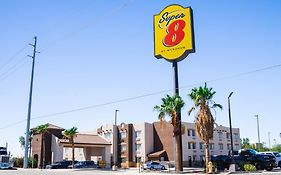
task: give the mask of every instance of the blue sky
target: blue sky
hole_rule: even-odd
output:
[[[173,77],[171,64],[163,59],[156,59],[153,55],[153,15],[158,14],[166,5],[175,4],[193,7],[196,52],[179,63],[179,82],[181,87],[180,92],[186,103],[182,116],[184,121],[194,122],[194,116],[187,116],[187,110],[192,106],[192,102],[187,96],[192,87],[201,85],[205,82],[217,92],[213,99],[224,106],[223,111],[217,111],[215,116],[217,124],[228,125],[227,98],[230,92],[234,92],[231,101],[233,127],[239,127],[241,131],[241,137],[249,137],[252,142],[257,141],[257,129],[255,115],[260,115],[260,125],[261,141],[268,143],[268,132],[270,132],[271,143],[281,143],[280,132],[280,115],[278,111],[281,95],[280,90],[281,82],[280,78],[281,20],[281,2],[272,0],[237,0],[225,1],[221,0],[209,1],[156,1],[122,0],[100,1],[102,0],[66,1],[25,1],[13,0],[0,2],[0,103],[1,107],[0,114],[1,118],[0,127],[0,146],[8,142],[13,155],[23,155],[18,143],[18,137],[24,134],[26,123],[21,121],[26,120],[31,66],[31,59],[25,55],[32,54],[32,48],[27,43],[33,43],[33,37],[38,36],[38,50],[42,52],[37,55],[34,83],[34,91],[32,111],[32,117],[39,117],[85,107],[92,106],[92,108],[64,114],[35,119],[31,121],[31,127],[48,122],[66,128],[77,126],[80,131],[91,130],[113,121],[114,110],[119,108],[118,123],[123,122],[127,123],[152,122],[157,120],[157,112],[153,112],[153,107],[160,102],[161,97],[173,93]],[[143,96],[145,97],[116,103],[110,103],[129,98]],[[280,65],[271,69],[243,74],[275,65]]]

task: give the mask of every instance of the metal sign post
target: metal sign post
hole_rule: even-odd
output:
[[[174,74],[174,91],[175,95],[179,95],[178,70],[178,62],[186,58],[189,53],[194,53],[195,51],[194,39],[193,24],[192,9],[189,7],[185,8],[179,5],[172,5],[165,8],[158,14],[154,16],[154,56],[157,58],[163,58],[172,63]],[[178,164],[176,167],[178,167],[177,171],[183,171],[182,162],[182,144],[181,121],[181,113],[179,110],[177,118],[178,118],[180,130],[179,131],[179,135],[175,136],[180,138],[174,138],[179,140],[179,145],[176,145],[176,153],[180,155],[177,160]]]

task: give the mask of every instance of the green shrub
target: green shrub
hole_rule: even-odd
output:
[[[32,158],[29,158],[28,161],[28,167],[31,168],[37,168],[37,163],[36,159]]]
[[[256,167],[254,165],[250,164],[244,164],[244,170],[248,172],[255,171],[256,171]]]
[[[14,167],[22,168],[23,166],[23,158],[19,157],[13,157],[12,160],[13,164],[14,162]]]
[[[24,159],[21,157],[13,157],[12,160],[13,164],[14,162],[14,167],[22,168],[23,167],[23,163]],[[37,168],[37,161],[33,158],[28,158],[28,168]],[[33,167],[32,164],[32,160],[33,162]]]

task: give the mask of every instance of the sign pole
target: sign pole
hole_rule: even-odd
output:
[[[175,145],[180,149],[177,149],[175,150],[179,152],[177,154],[181,155],[181,156],[177,157],[179,158],[179,163],[178,167],[180,167],[180,171],[183,171],[182,161],[182,140],[181,125],[181,111],[179,111],[177,117],[178,117],[179,127],[180,128],[179,131],[178,135],[174,137],[180,137],[178,138],[179,140],[179,145]],[[173,64],[174,78],[174,87],[175,95],[179,95],[179,91],[178,74],[178,66],[177,61],[173,61],[172,66]]]
[[[163,58],[172,63],[174,74],[174,87],[175,95],[179,95],[178,70],[178,66],[177,62],[181,61],[188,56],[188,54],[195,52],[194,40],[193,29],[193,13],[191,7],[186,8],[176,4],[165,7],[159,14],[154,15],[154,56],[159,59],[159,58]],[[173,128],[180,130],[175,130],[175,134],[174,136],[176,144],[176,155],[175,157],[176,171],[183,171],[182,152],[182,144],[181,111],[177,111],[177,121],[176,126],[180,128]]]

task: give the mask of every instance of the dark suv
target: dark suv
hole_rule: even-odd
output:
[[[234,158],[234,162],[238,167],[239,169],[243,170],[244,168],[244,164],[251,164],[255,166],[257,170],[261,170],[266,169],[267,171],[271,171],[274,168],[275,164],[275,160],[274,156],[270,155],[266,155],[260,154],[254,150],[252,149],[243,149],[239,151],[239,155],[236,155],[232,158]],[[216,164],[217,168],[220,170],[224,170],[225,168],[229,168],[229,166],[231,163],[231,157],[226,155],[220,155],[216,156],[212,156],[211,158],[211,161]]]
[[[261,170],[266,169],[267,171],[271,171],[275,166],[275,157],[271,155],[266,155],[260,154],[254,150],[252,149],[243,149],[239,151],[239,155],[240,159],[242,159],[245,163],[249,163],[255,165],[258,170]]]

